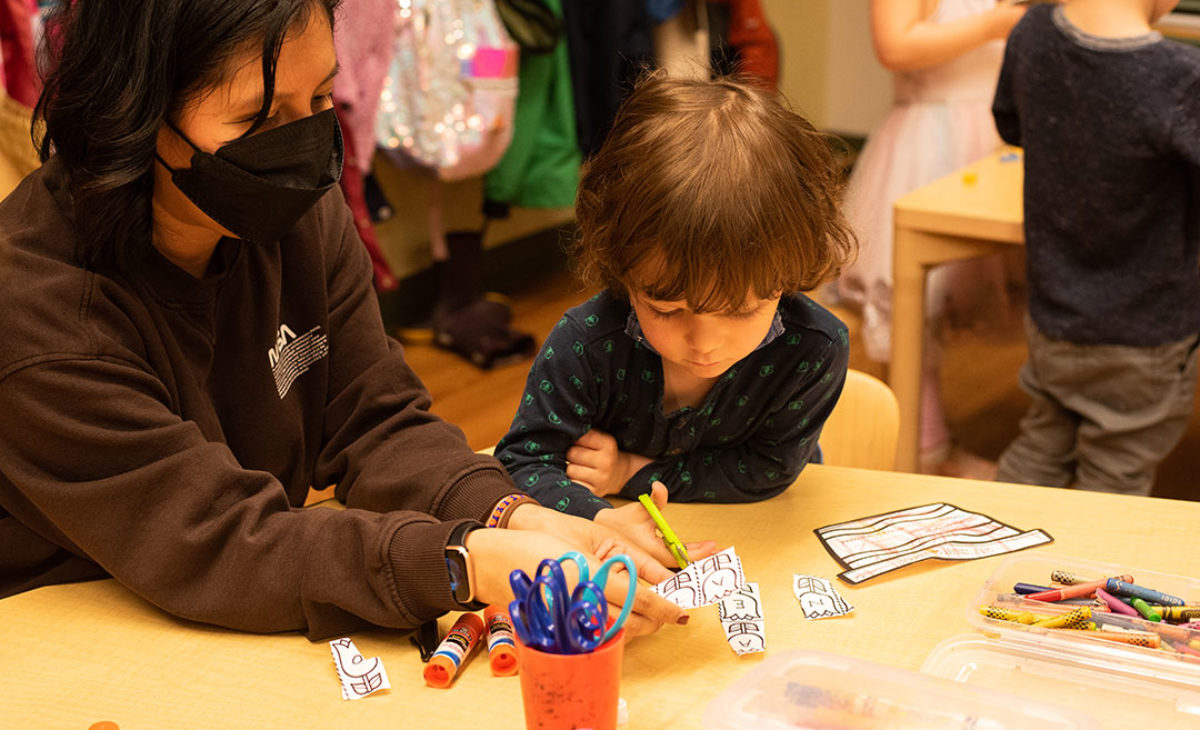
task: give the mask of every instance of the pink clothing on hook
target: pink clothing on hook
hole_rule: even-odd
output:
[[[363,149],[354,150],[357,168],[364,174],[370,171],[374,148],[376,115],[384,82],[393,55],[395,0],[344,0],[339,9],[335,26],[335,44],[340,70],[334,84],[334,96],[339,105],[344,126],[350,128],[351,135]]]

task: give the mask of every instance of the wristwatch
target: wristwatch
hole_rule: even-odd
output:
[[[450,579],[450,585],[454,599],[469,610],[476,611],[485,608],[487,604],[475,600],[473,589],[473,571],[469,553],[464,543],[466,535],[472,530],[483,529],[481,525],[468,522],[460,525],[453,530],[445,547],[445,560]]]

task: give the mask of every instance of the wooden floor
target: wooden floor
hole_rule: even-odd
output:
[[[1028,400],[1017,384],[1017,375],[1026,353],[1019,315],[999,324],[994,323],[988,332],[957,332],[945,343],[942,376],[943,401],[954,440],[977,455],[995,460],[1014,435]],[[519,363],[483,372],[456,355],[430,345],[409,342],[405,348],[410,363],[433,394],[433,411],[462,428],[473,448],[480,449],[494,445],[507,430],[524,387],[528,363]],[[522,291],[511,293],[516,327],[535,334],[540,343],[566,309],[591,295],[564,273]],[[1154,496],[1200,500],[1200,406],[1182,442],[1161,466]],[[884,378],[884,368],[866,358],[855,334],[859,319],[854,311],[832,308],[852,330],[851,366]]]

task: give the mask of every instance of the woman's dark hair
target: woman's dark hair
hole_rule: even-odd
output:
[[[76,255],[86,267],[123,270],[143,256],[151,244],[153,175],[157,131],[166,119],[174,121],[187,103],[234,73],[231,61],[261,43],[264,103],[250,130],[258,129],[271,110],[278,53],[288,30],[303,26],[316,8],[328,13],[332,25],[337,0],[64,0],[48,22],[41,53],[45,84],[35,110],[34,139],[44,163],[54,153],[68,173],[78,239]]]

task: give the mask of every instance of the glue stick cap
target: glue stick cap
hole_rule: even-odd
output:
[[[484,629],[483,621],[476,613],[464,613],[454,624],[426,665],[422,676],[430,687],[445,688],[449,686],[464,662],[469,658]]]

